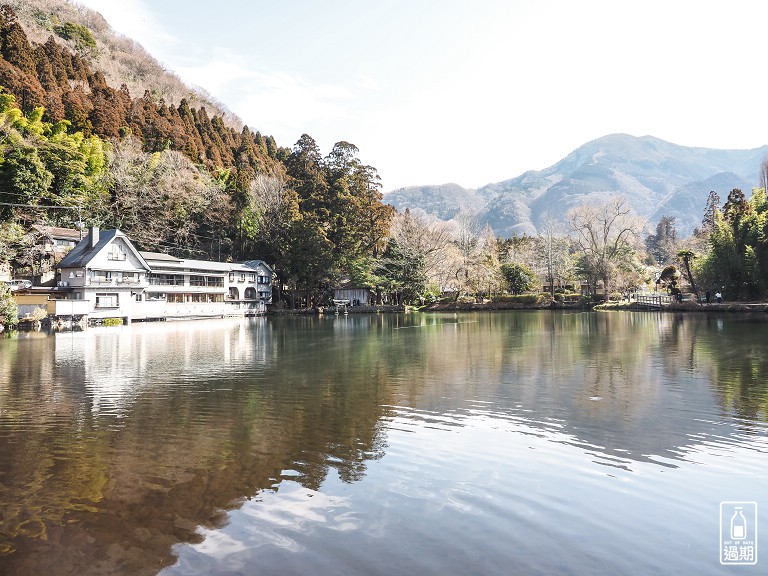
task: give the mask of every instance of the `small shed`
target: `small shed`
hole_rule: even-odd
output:
[[[349,301],[349,306],[370,306],[372,301],[371,294],[371,290],[365,287],[356,286],[349,278],[341,281],[339,285],[334,290],[334,300],[342,301],[344,300]]]

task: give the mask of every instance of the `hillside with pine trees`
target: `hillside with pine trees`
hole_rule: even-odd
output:
[[[314,295],[343,271],[356,268],[382,250],[394,209],[383,204],[376,170],[359,162],[355,145],[340,141],[324,156],[311,136],[305,135],[292,147],[279,146],[274,138],[247,127],[214,103],[209,111],[205,95],[174,87],[173,75],[160,76],[155,90],[150,75],[133,76],[133,86],[144,86],[143,94],[133,94],[126,81],[114,85],[115,70],[130,70],[131,55],[119,51],[120,40],[108,34],[100,15],[67,3],[36,0],[22,5],[0,5],[0,261],[16,269],[35,266],[33,224],[73,227],[81,224],[120,228],[143,250],[168,252],[188,257],[227,260],[265,259],[292,290]],[[108,76],[98,66],[108,48],[110,63],[124,58],[128,64],[111,68]],[[30,39],[44,30],[50,32],[43,42]],[[147,56],[143,59],[148,69],[158,65]],[[98,23],[96,32],[82,22]],[[162,96],[183,95],[177,102]]]

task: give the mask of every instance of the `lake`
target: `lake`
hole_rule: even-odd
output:
[[[533,311],[255,318],[143,324],[56,334],[30,333],[0,340],[0,575],[393,575],[535,575],[764,574],[768,561],[768,319],[762,315]]]

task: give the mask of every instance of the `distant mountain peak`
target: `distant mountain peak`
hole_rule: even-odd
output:
[[[398,209],[418,209],[447,221],[463,209],[479,212],[482,223],[490,225],[495,234],[503,237],[522,233],[535,234],[545,213],[563,221],[569,209],[589,199],[598,201],[615,194],[623,195],[639,214],[654,222],[664,215],[675,216],[680,234],[688,236],[700,223],[708,193],[714,188],[723,198],[733,188],[748,190],[758,185],[761,162],[768,156],[768,146],[746,150],[721,149],[681,146],[650,135],[637,137],[627,134],[617,133],[600,137],[584,144],[550,167],[539,171],[528,171],[515,178],[487,185],[475,190],[465,189],[455,184],[407,187],[388,193],[385,198]]]

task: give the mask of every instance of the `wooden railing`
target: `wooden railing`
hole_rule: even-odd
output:
[[[661,308],[664,306],[668,305],[674,301],[673,297],[666,295],[649,295],[637,294],[633,296],[637,303],[643,306],[654,308]]]

